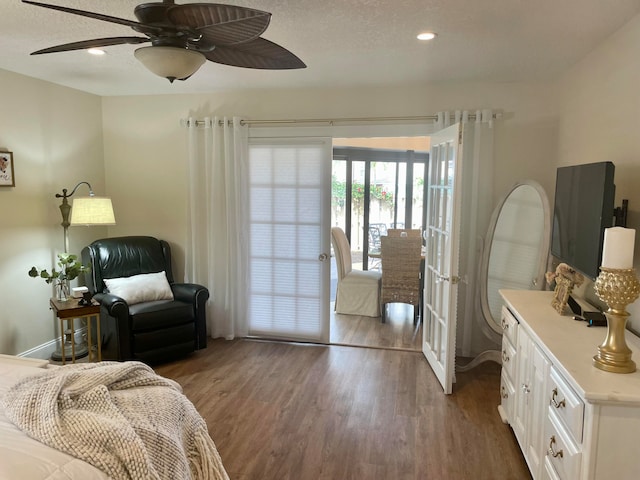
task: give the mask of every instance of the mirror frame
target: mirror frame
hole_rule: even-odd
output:
[[[479,276],[480,305],[483,319],[483,332],[490,338],[498,343],[503,331],[500,320],[493,318],[488,301],[488,287],[487,283],[489,265],[495,231],[498,222],[504,205],[515,190],[520,187],[525,186],[533,187],[540,196],[543,210],[543,235],[539,250],[539,257],[537,273],[534,283],[541,291],[545,286],[545,274],[548,267],[551,230],[551,213],[549,200],[545,191],[539,183],[530,180],[515,183],[502,198],[493,212],[490,222],[482,254]]]

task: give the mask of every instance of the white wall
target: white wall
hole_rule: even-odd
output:
[[[495,124],[495,181],[493,191],[484,193],[494,202],[517,180],[533,178],[550,190],[553,186],[557,123],[552,87],[544,84],[461,84],[398,88],[319,90],[232,91],[206,95],[185,95],[118,97],[98,97],[5,71],[0,71],[0,97],[5,113],[0,119],[0,147],[14,152],[17,187],[0,189],[4,207],[1,227],[0,276],[3,287],[0,297],[3,307],[0,317],[0,352],[12,354],[23,352],[55,338],[54,318],[47,305],[53,289],[42,281],[27,277],[29,267],[52,268],[56,253],[63,249],[61,219],[55,194],[84,180],[90,182],[97,194],[108,194],[113,200],[118,225],[109,229],[70,227],[71,250],[74,254],[97,237],[135,234],[147,234],[167,239],[174,247],[176,278],[182,278],[186,225],[186,132],[179,124],[179,119],[191,116],[201,118],[207,115],[240,115],[252,119],[396,116],[419,116],[447,109],[493,108],[504,112],[504,118]],[[85,187],[80,187],[79,194],[87,194]]]
[[[103,99],[103,113],[106,179],[118,218],[118,225],[109,229],[110,235],[148,234],[166,239],[172,243],[176,260],[176,278],[182,278],[186,229],[186,130],[178,125],[181,118],[220,115],[239,115],[251,119],[339,118],[428,115],[441,110],[491,108],[504,111],[504,118],[496,123],[494,150],[495,155],[494,190],[482,193],[494,203],[518,180],[535,179],[551,192],[555,181],[557,116],[553,89],[547,84],[459,84],[455,85],[436,85],[408,88],[248,91],[232,91],[206,95],[107,97]],[[473,348],[478,352],[485,344],[479,339]]]
[[[61,202],[53,196],[64,188],[71,189],[80,181],[89,181],[97,194],[104,193],[104,179],[101,104],[101,98],[6,71],[0,70],[0,103],[2,107],[0,118],[0,149],[13,151],[16,187],[0,187],[0,200],[2,207],[0,226],[0,306],[0,353],[17,354],[53,339],[55,320],[48,307],[53,288],[41,280],[28,277],[27,272],[33,266],[50,269],[54,264],[55,254],[64,250],[62,220],[58,207]],[[79,254],[79,249],[97,236],[106,236],[106,228],[88,229],[73,226],[70,230],[71,252]],[[87,195],[88,190],[81,187],[77,194]]]
[[[622,198],[629,199],[629,213],[627,227],[637,229],[635,252],[635,268],[640,268],[640,91],[640,16],[636,16],[578,64],[568,71],[559,83],[560,119],[558,138],[558,166],[605,161],[612,161],[615,165],[616,205],[621,205]],[[629,324],[636,332],[640,332],[640,300],[627,308],[631,315]],[[585,292],[590,295],[588,287]]]

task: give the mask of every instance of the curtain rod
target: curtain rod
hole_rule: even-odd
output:
[[[241,120],[241,125],[273,125],[296,124],[326,123],[330,125],[337,123],[352,123],[375,122],[416,121],[438,121],[438,115],[426,115],[424,116],[379,117],[364,117],[342,118],[328,119],[330,118],[308,119],[291,119]],[[480,114],[471,113],[467,116],[469,120],[475,120]],[[205,120],[195,120],[196,126],[205,126]],[[492,119],[498,119],[502,117],[502,113],[492,113]],[[181,125],[188,127],[189,119],[181,119]],[[219,124],[222,125],[223,121],[219,119]]]

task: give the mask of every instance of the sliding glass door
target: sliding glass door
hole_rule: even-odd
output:
[[[377,264],[376,255],[379,251],[379,237],[386,234],[388,228],[408,228],[424,230],[425,222],[425,211],[424,207],[426,170],[428,163],[428,153],[422,152],[350,147],[333,147],[332,187],[332,225],[342,227],[346,232],[351,244],[356,266],[361,263],[363,269],[375,268]]]

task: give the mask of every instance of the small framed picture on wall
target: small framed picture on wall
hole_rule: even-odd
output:
[[[0,187],[15,187],[15,182],[14,169],[12,152],[0,152]]]

